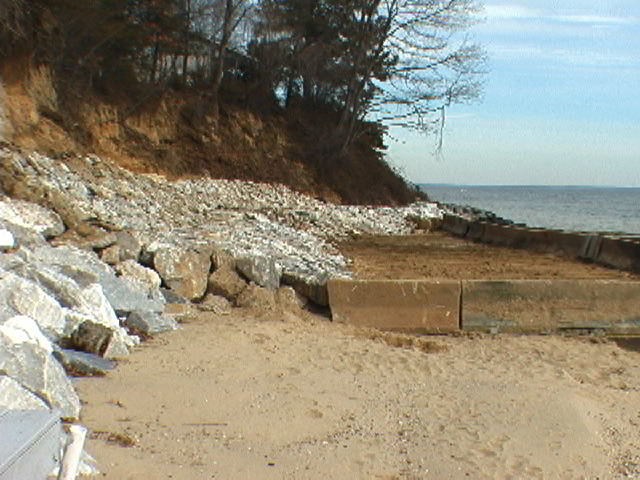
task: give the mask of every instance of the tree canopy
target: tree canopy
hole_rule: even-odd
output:
[[[6,46],[28,42],[30,32],[37,28],[44,12],[56,19],[57,36],[47,45],[49,58],[58,70],[89,86],[113,83],[200,89],[209,93],[217,109],[218,100],[228,85],[245,89],[286,109],[302,106],[333,112],[335,121],[328,140],[336,150],[345,149],[374,123],[381,127],[395,125],[432,132],[442,127],[445,109],[451,104],[472,101],[480,95],[484,61],[482,49],[469,41],[466,32],[479,8],[474,0],[2,0],[0,7],[0,38]]]

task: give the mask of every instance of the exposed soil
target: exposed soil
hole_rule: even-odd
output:
[[[422,278],[457,279],[517,280],[522,279],[601,279],[640,280],[640,275],[611,269],[599,265],[584,263],[572,258],[480,244],[453,237],[441,232],[404,236],[364,236],[340,244],[339,248],[344,255],[352,260],[352,267],[358,278],[366,279],[418,279]]]
[[[28,150],[37,150],[50,156],[64,158],[72,154],[94,153],[132,171],[163,174],[170,178],[206,177],[236,179],[282,184],[333,203],[388,205],[406,204],[423,197],[387,164],[379,144],[381,135],[365,135],[340,155],[327,147],[335,115],[324,114],[311,107],[284,110],[277,105],[262,106],[235,100],[232,94],[223,95],[217,116],[206,91],[186,91],[155,87],[143,93],[112,97],[93,90],[80,91],[64,78],[58,78],[47,65],[33,65],[30,58],[18,56],[10,59],[0,57],[0,139]],[[133,86],[116,85],[116,90],[122,93]]]

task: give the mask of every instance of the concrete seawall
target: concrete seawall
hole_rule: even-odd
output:
[[[640,239],[588,233],[580,233],[493,224],[479,221],[471,221],[455,215],[444,215],[442,228],[448,233],[477,242],[501,246],[526,249],[537,252],[552,253],[563,255],[625,271],[640,272]]]
[[[566,331],[597,331],[613,335],[640,335],[640,282],[605,280],[508,280],[495,281],[475,280],[448,281],[426,280],[344,280],[333,279],[328,282],[329,303],[334,321],[389,330],[436,334],[470,331],[492,333],[548,333]]]

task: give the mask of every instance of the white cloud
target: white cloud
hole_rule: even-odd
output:
[[[529,44],[494,44],[490,51],[495,55],[500,58],[508,60],[532,59],[564,65],[578,67],[598,67],[602,68],[611,67],[636,67],[640,66],[640,62],[636,56],[628,54],[596,51],[587,49],[551,48]]]
[[[484,6],[484,11],[488,19],[500,19],[504,20],[515,19],[519,19],[536,18],[541,16],[540,12],[534,9],[517,5],[493,5],[489,4]]]
[[[602,25],[626,25],[635,23],[638,21],[634,17],[629,18],[609,16],[589,15],[577,15],[559,15],[549,16],[550,19],[562,22],[579,24]]]
[[[488,4],[484,6],[484,12],[488,21],[507,21],[536,20],[544,22],[557,22],[581,25],[629,25],[640,22],[639,17],[627,16],[611,16],[588,13],[561,13],[548,9],[544,10],[515,4]]]

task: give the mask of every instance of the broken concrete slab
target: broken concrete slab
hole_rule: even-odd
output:
[[[615,268],[629,271],[640,272],[640,242],[631,240],[603,237],[596,261],[598,263]]]
[[[58,412],[45,410],[26,411],[0,410],[0,430],[3,434],[3,440],[0,444],[0,479],[4,480],[21,479],[39,479],[50,478],[50,474],[61,462],[64,434]]]

